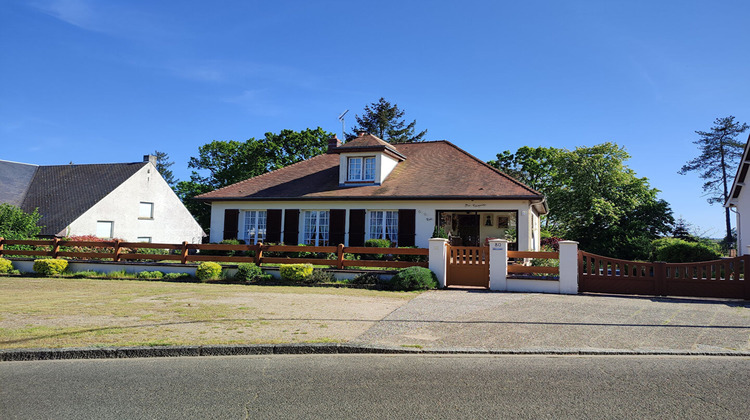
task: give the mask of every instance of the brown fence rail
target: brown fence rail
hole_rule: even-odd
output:
[[[522,275],[526,274],[543,275],[550,275],[552,279],[559,275],[559,267],[549,266],[534,266],[514,264],[510,264],[508,267],[508,273],[512,279],[513,274],[518,274]],[[559,259],[559,252],[531,251],[508,251],[508,257],[513,258],[551,259]]]
[[[88,260],[92,259],[109,260],[116,262],[138,260],[162,261],[166,260],[184,263],[207,261],[236,263],[277,264],[307,263],[335,267],[341,269],[348,267],[369,267],[402,268],[413,266],[429,267],[427,261],[395,261],[393,256],[429,256],[429,250],[425,248],[385,248],[332,246],[296,246],[257,244],[253,245],[209,244],[173,244],[114,241],[69,241],[57,239],[45,240],[7,240],[0,237],[0,256],[23,256],[61,258]],[[300,252],[322,254],[322,258],[293,258],[284,254],[296,253]],[[383,255],[386,259],[346,259],[347,254],[364,256]],[[150,254],[136,252],[140,249],[168,250],[169,254]],[[233,252],[241,255],[205,255],[218,251]],[[20,245],[35,249],[7,249],[6,247]],[[87,248],[82,250],[74,248]]]
[[[750,299],[750,282],[748,278],[750,267],[750,256],[745,256],[711,261],[691,263],[638,262],[615,259],[579,251],[579,291],[587,292],[672,296],[709,297]]]

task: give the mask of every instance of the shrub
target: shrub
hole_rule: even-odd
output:
[[[703,242],[688,242],[684,240],[673,238],[661,238],[652,242],[651,261],[660,261],[676,263],[718,260],[721,256],[717,246],[712,246]]]
[[[61,275],[67,268],[68,266],[68,261],[61,259],[38,259],[34,261],[33,266],[33,270],[38,273],[47,276]]]
[[[136,275],[137,278],[146,279],[161,279],[164,277],[164,273],[163,273],[159,271],[141,271],[143,272],[138,272]]]
[[[105,277],[111,279],[125,278],[130,277],[135,277],[131,275],[130,276],[124,271],[126,270],[119,270],[117,271],[112,271],[108,273],[105,274]]]
[[[378,275],[373,273],[362,273],[353,278],[350,282],[351,284],[368,285],[374,285],[379,283],[380,279]]]
[[[550,248],[552,252],[553,251],[555,252],[559,252],[559,242],[564,239],[562,239],[562,238],[550,236],[551,237],[542,238],[540,242],[540,244],[543,249],[546,248]]]
[[[335,278],[333,274],[327,271],[323,270],[314,270],[311,274],[303,279],[302,282],[306,284],[329,283],[335,282]]]
[[[398,255],[394,254],[394,260],[398,261],[415,262],[428,262],[428,255]],[[420,248],[415,246],[409,247],[397,247],[400,249],[404,248],[415,249]]]
[[[167,273],[165,274],[164,274],[163,278],[169,280],[188,279],[192,276],[186,273]]]
[[[95,271],[91,270],[86,270],[84,271],[79,271],[72,274],[73,279],[74,278],[85,278],[96,277],[101,276],[101,274]]]
[[[365,243],[365,247],[390,248],[391,244],[390,240],[386,239],[368,239]],[[361,259],[370,260],[381,260],[385,258],[385,254],[363,254]]]
[[[220,264],[213,262],[203,262],[198,265],[196,272],[196,276],[200,281],[205,282],[211,280],[216,280],[220,278],[222,272],[222,268]]]
[[[265,276],[263,270],[254,263],[242,263],[238,265],[237,271],[234,277],[237,281],[245,282],[248,283],[256,281]]]
[[[280,264],[280,274],[282,280],[293,281],[302,281],[313,273],[313,268],[312,264]]]
[[[437,278],[431,270],[423,267],[410,267],[401,270],[392,278],[390,284],[393,289],[406,291],[413,290],[418,290],[435,289],[438,285]]]
[[[0,258],[0,274],[7,274],[12,272],[13,270],[13,266],[10,260],[4,259],[5,258]]]

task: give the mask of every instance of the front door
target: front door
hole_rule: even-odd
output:
[[[468,215],[457,215],[457,236],[461,237],[461,242],[463,246],[479,246],[480,226],[480,214],[470,214]]]

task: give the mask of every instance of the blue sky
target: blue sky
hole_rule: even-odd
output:
[[[571,148],[611,141],[624,146],[633,157],[627,164],[658,189],[675,211],[708,235],[722,236],[723,208],[706,204],[697,175],[677,175],[680,166],[697,155],[695,130],[709,130],[714,118],[735,115],[739,121],[750,122],[748,1],[408,1],[228,1],[5,0],[0,9],[0,159],[40,164],[93,163],[137,161],[153,150],[167,152],[175,163],[173,170],[179,179],[189,178],[188,159],[197,154],[198,147],[213,140],[243,140],[287,128],[297,130],[320,126],[333,133],[342,131],[337,116],[349,108],[347,128],[366,105],[383,97],[398,104],[429,140],[447,139],[483,160],[524,145]]]

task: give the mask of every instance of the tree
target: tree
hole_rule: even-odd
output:
[[[545,195],[551,211],[545,218],[545,227],[554,235],[578,241],[581,248],[590,252],[627,259],[644,258],[648,256],[651,241],[670,231],[674,220],[668,203],[657,198],[658,190],[649,187],[647,178],[639,178],[623,163],[630,157],[624,149],[613,143],[606,143],[590,147],[579,147],[572,151],[554,148],[521,148],[514,155],[507,151],[498,155],[498,160],[489,162],[494,166],[512,173],[522,181]]]
[[[352,128],[354,135],[347,135],[348,139],[355,137],[357,132],[367,132],[376,136],[390,143],[404,143],[417,142],[421,140],[427,132],[427,130],[422,131],[415,135],[415,131],[416,119],[407,125],[403,119],[404,111],[399,109],[397,104],[392,104],[381,97],[378,102],[365,106],[364,112],[362,116],[354,115],[358,125]]]
[[[327,149],[329,139],[334,135],[319,127],[315,129],[306,129],[299,132],[286,129],[277,134],[269,132],[261,139],[251,138],[243,142],[231,140],[227,141],[213,141],[199,147],[198,157],[191,157],[188,164],[193,170],[189,181],[178,182],[174,190],[204,230],[208,231],[210,219],[210,208],[202,202],[193,199],[195,196],[263,174],[324,153]]]
[[[154,151],[154,155],[155,155],[157,159],[156,168],[163,178],[171,188],[175,188],[177,182],[170,168],[173,164],[175,163],[169,160],[169,156],[166,152]]]
[[[0,204],[0,237],[7,239],[17,240],[32,239],[38,235],[42,227],[37,224],[42,216],[38,213],[37,209],[30,213],[24,212],[21,208],[5,203]]]
[[[699,177],[705,181],[702,187],[704,192],[708,196],[707,201],[711,204],[727,202],[729,177],[733,175],[732,171],[736,168],[744,150],[744,143],[737,140],[738,136],[750,127],[745,123],[735,122],[735,116],[730,116],[723,118],[717,118],[710,132],[694,131],[701,137],[693,143],[698,145],[701,152],[699,156],[687,162],[678,173],[683,175],[691,171],[699,171]],[[725,242],[731,241],[732,235],[729,208],[725,208],[725,217],[726,231]]]

